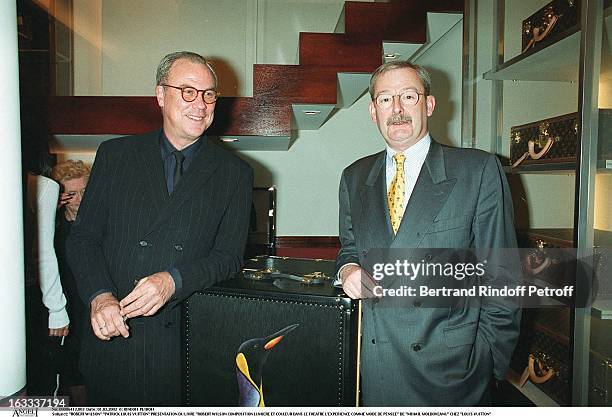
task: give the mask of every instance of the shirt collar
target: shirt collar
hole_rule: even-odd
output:
[[[407,160],[424,160],[429,150],[431,142],[431,137],[428,131],[425,136],[412,146],[402,152],[405,156]],[[387,163],[394,163],[393,156],[398,152],[389,147],[389,145],[386,145],[386,157]]]
[[[166,159],[165,158],[173,152],[177,150],[170,142],[162,129],[160,133],[160,145],[162,153],[162,158]],[[203,137],[200,137],[192,144],[182,149],[181,152],[186,158],[190,158],[194,155],[201,146]]]

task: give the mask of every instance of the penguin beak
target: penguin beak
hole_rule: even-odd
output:
[[[269,350],[275,347],[288,333],[292,331],[300,325],[298,324],[294,324],[289,326],[288,326],[272,335],[268,336],[269,341],[263,346],[265,350]]]

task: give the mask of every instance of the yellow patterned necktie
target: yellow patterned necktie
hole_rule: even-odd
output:
[[[394,158],[396,165],[396,172],[388,191],[388,204],[390,219],[394,234],[396,234],[398,230],[404,213],[405,187],[405,180],[404,167],[405,155],[401,154],[395,154],[393,158]]]

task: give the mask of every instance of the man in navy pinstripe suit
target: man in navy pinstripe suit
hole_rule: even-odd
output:
[[[163,58],[157,70],[156,96],[163,115],[163,129],[142,135],[115,139],[103,143],[98,150],[89,183],[68,242],[68,256],[75,274],[80,295],[90,308],[91,329],[84,338],[80,366],[85,377],[91,405],[174,405],[180,403],[180,310],[177,305],[196,291],[227,278],[240,268],[246,240],[251,202],[252,170],[246,163],[202,136],[213,120],[217,93],[217,77],[209,63],[200,55],[189,52],[175,52]]]

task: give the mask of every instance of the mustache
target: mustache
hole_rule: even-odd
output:
[[[388,126],[395,123],[408,123],[412,122],[412,117],[408,115],[398,114],[394,115],[393,115],[387,120],[386,125]]]

